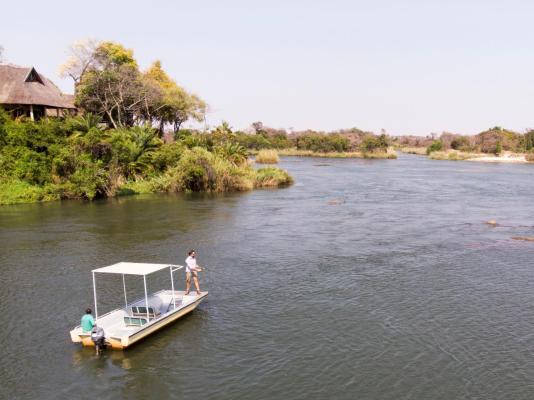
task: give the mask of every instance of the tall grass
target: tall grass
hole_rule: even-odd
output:
[[[258,153],[255,158],[256,163],[267,164],[276,164],[280,161],[279,160],[278,154],[276,150],[268,149],[263,149],[258,152]]]
[[[387,152],[382,151],[366,152],[317,152],[309,150],[300,150],[293,148],[289,149],[281,149],[278,151],[278,155],[285,156],[318,157],[329,158],[357,158],[380,159],[396,159],[397,157],[396,153],[392,150],[388,150]]]
[[[449,150],[447,151],[435,151],[431,152],[428,156],[429,159],[438,160],[448,160],[457,161],[466,160],[476,158],[478,158],[485,155],[477,153],[471,153],[454,150]]]
[[[293,183],[293,179],[286,171],[276,167],[267,167],[256,170],[255,187],[259,188],[288,186]]]
[[[398,150],[403,153],[409,154],[422,155],[426,155],[426,147],[402,147],[398,148]]]
[[[33,185],[27,182],[19,180],[15,180],[11,181],[0,182],[0,205],[5,205],[23,203],[31,203],[35,202],[59,200],[60,194],[54,190],[52,186],[44,186]]]

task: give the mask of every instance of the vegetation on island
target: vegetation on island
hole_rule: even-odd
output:
[[[412,136],[402,136],[393,139],[394,145],[402,151],[407,153],[420,154],[426,153],[432,159],[464,160],[486,156],[499,156],[504,153],[524,154],[527,161],[534,161],[534,130],[530,130],[524,133],[520,133],[498,127],[494,127],[475,135],[461,135],[444,132],[438,137],[432,135],[424,138]]]
[[[378,136],[370,132],[365,132],[355,128],[330,132],[321,132],[309,130],[288,133],[284,130],[266,127],[260,122],[254,122],[247,132],[237,132],[237,141],[253,155],[262,150],[269,149],[277,150],[278,155],[293,156],[310,156],[344,158],[352,157],[367,158],[384,158],[389,159],[396,158],[396,153],[390,150],[391,138],[384,133]]]
[[[225,123],[211,130],[197,131],[182,129],[182,124],[189,119],[202,120],[207,106],[202,100],[179,87],[163,70],[157,61],[145,72],[140,71],[131,51],[116,43],[104,42],[78,47],[62,71],[75,79],[76,101],[81,115],[35,121],[24,118],[12,119],[7,112],[0,110],[0,204],[7,204],[65,199],[91,199],[138,193],[202,191],[212,192],[241,191],[264,187],[277,187],[292,184],[292,178],[284,171],[277,168],[254,169],[248,159],[247,151],[238,140],[238,135]],[[171,126],[173,131],[165,133],[165,128]]]

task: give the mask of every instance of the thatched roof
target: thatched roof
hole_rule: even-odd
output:
[[[59,88],[44,76],[40,74],[32,67],[22,67],[6,64],[0,64],[0,104],[5,104],[40,105],[58,108],[74,109],[74,96],[62,94]]]

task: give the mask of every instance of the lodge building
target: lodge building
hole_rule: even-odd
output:
[[[59,117],[76,112],[73,95],[63,94],[57,86],[51,81],[42,75],[38,73],[34,67],[22,67],[9,64],[0,64],[0,106],[9,112],[15,117],[26,116],[33,120],[37,120],[46,117]]]

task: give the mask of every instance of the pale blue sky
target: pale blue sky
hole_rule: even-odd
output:
[[[470,134],[498,125],[521,131],[534,125],[534,2],[478,0],[452,1],[290,1],[100,1],[81,2],[63,1],[27,1],[0,5],[0,41],[9,62],[22,65],[33,65],[67,92],[72,92],[71,81],[58,79],[57,68],[66,59],[69,43],[88,37],[121,42],[133,50],[142,67],[157,59],[177,82],[205,99],[212,108],[207,121],[213,126],[225,118],[234,128],[244,128],[257,119],[272,127],[301,129],[310,128],[328,130],[352,127],[376,131],[383,128],[392,134],[426,134],[445,130]]]

